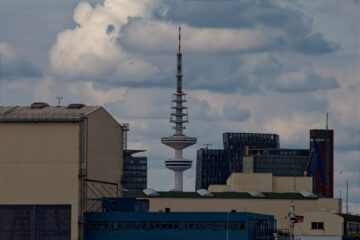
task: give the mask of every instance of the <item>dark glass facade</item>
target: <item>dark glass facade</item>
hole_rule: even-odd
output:
[[[321,165],[316,167],[316,172],[312,173],[313,177],[313,192],[320,195],[328,197],[333,197],[334,175],[333,177],[334,165],[334,130],[322,129],[310,129],[310,150],[312,158],[311,164],[314,164],[316,161],[314,153],[314,145],[313,141],[315,140],[318,146],[319,150],[316,154],[320,157]],[[309,172],[311,172],[313,168],[310,165]]]
[[[209,185],[214,184],[225,184],[227,179],[229,175],[229,165],[224,156],[224,150],[212,149],[202,148],[197,151],[196,174],[196,179],[195,188],[198,189],[202,188],[207,189]]]
[[[0,239],[28,240],[32,239],[37,240],[71,240],[71,205],[0,205]]]
[[[125,153],[123,167],[123,172],[122,185],[125,190],[123,191],[140,191],[147,188],[147,157],[143,156],[133,156],[133,154],[141,152],[144,152],[141,150],[126,150]]]
[[[274,150],[268,150],[263,153],[263,155],[253,155],[253,172],[258,173],[271,173],[275,176],[304,176],[308,162],[309,158],[309,150],[291,149],[278,149]]]
[[[223,133],[223,142],[226,160],[229,162],[230,175],[233,172],[242,172],[243,166],[243,156],[245,153],[246,149],[276,149],[280,148],[280,143],[279,136],[276,134],[251,133]]]
[[[246,168],[246,172],[263,173],[271,173],[275,176],[304,176],[309,160],[309,149],[280,149],[280,143],[279,136],[275,134],[243,133],[224,133],[223,138],[224,150],[216,149],[198,149],[197,154],[196,179],[195,189],[206,188],[213,184],[225,184],[229,176],[234,172],[243,172]],[[246,157],[246,166],[244,166],[244,157]],[[247,164],[250,158],[251,164]]]

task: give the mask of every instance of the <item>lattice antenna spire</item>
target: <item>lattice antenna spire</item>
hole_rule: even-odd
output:
[[[179,50],[178,48],[180,54],[181,52],[181,27],[179,27]]]

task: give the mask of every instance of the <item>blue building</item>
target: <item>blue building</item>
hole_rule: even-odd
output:
[[[109,212],[105,213],[86,213],[86,240],[132,239],[133,240],[165,240],[169,239],[174,240],[200,240],[198,239],[217,240],[223,239],[234,240],[273,239],[273,233],[275,229],[274,217],[272,216],[241,212],[227,212],[229,213],[220,212],[216,213],[204,212]]]
[[[144,212],[144,207],[135,208],[139,210],[131,211],[135,209],[130,207],[131,203],[128,199],[116,199],[112,201],[107,200],[107,204],[112,204],[113,207],[104,209],[107,212],[97,213],[87,213],[85,216],[85,240],[92,240],[126,239],[137,240],[165,240],[169,239],[174,240],[197,240],[201,239],[214,240],[226,239],[231,240],[238,240],[273,239],[273,234],[275,230],[275,220],[273,216],[243,212],[171,212],[170,211],[162,212]],[[119,209],[113,208],[116,205],[121,206],[122,201],[126,201],[127,209]],[[141,206],[147,206],[143,202],[139,204],[136,200],[132,200],[134,205]]]

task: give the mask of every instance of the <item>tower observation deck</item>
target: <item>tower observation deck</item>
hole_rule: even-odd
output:
[[[185,94],[182,89],[182,64],[181,41],[181,29],[179,26],[179,45],[177,53],[177,72],[176,79],[177,77],[176,92],[172,96],[172,101],[170,118],[170,122],[174,124],[173,128],[175,132],[172,136],[166,137],[161,138],[161,142],[175,150],[175,156],[165,161],[165,166],[169,169],[174,171],[175,179],[175,186],[173,191],[183,191],[183,172],[191,167],[193,161],[183,158],[183,149],[184,149],[196,143],[197,139],[195,138],[184,135],[183,131],[185,128],[184,123],[189,122],[188,119],[187,107],[183,105],[186,101]]]

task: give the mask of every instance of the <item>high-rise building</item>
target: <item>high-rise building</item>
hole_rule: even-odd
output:
[[[227,179],[229,175],[229,166],[228,161],[225,161],[224,150],[220,149],[214,149],[202,148],[197,151],[196,174],[196,178],[195,189],[207,189],[209,185],[214,184],[225,184]]]
[[[313,192],[323,196],[329,197],[333,197],[334,177],[333,170],[334,172],[334,130],[330,129],[310,129],[310,158],[309,171],[313,177]]]
[[[134,156],[132,155],[137,153],[144,152],[145,152],[145,150],[125,150],[125,154],[123,168],[123,172],[122,183],[124,191],[139,191],[143,190],[147,188],[147,157],[143,156]]]
[[[229,162],[230,173],[235,172],[242,172],[243,166],[243,157],[246,149],[251,149],[255,148],[260,149],[260,148],[269,149],[276,149],[280,147],[279,135],[275,134],[253,133],[230,133],[228,132],[223,134],[223,141],[225,156]]]
[[[185,97],[186,95],[182,89],[182,63],[181,40],[181,29],[179,26],[179,46],[177,54],[177,84],[176,93],[173,94],[170,119],[170,123],[174,123],[174,127],[175,133],[169,137],[165,137],[161,138],[161,142],[175,150],[175,156],[164,162],[167,168],[174,171],[175,178],[174,191],[183,191],[183,172],[191,167],[193,161],[183,158],[183,149],[184,149],[196,143],[197,139],[193,137],[189,137],[184,134],[183,131],[185,128],[184,123],[188,123],[188,118],[187,107],[183,105],[186,101]]]
[[[304,176],[309,160],[309,150],[305,149],[280,149],[280,143],[279,136],[275,134],[247,133],[224,133],[223,138],[224,150],[218,149],[198,149],[197,154],[196,183],[194,188],[198,189],[203,188],[207,189],[211,184],[225,184],[229,176],[234,172],[261,173],[271,173],[275,176]]]

